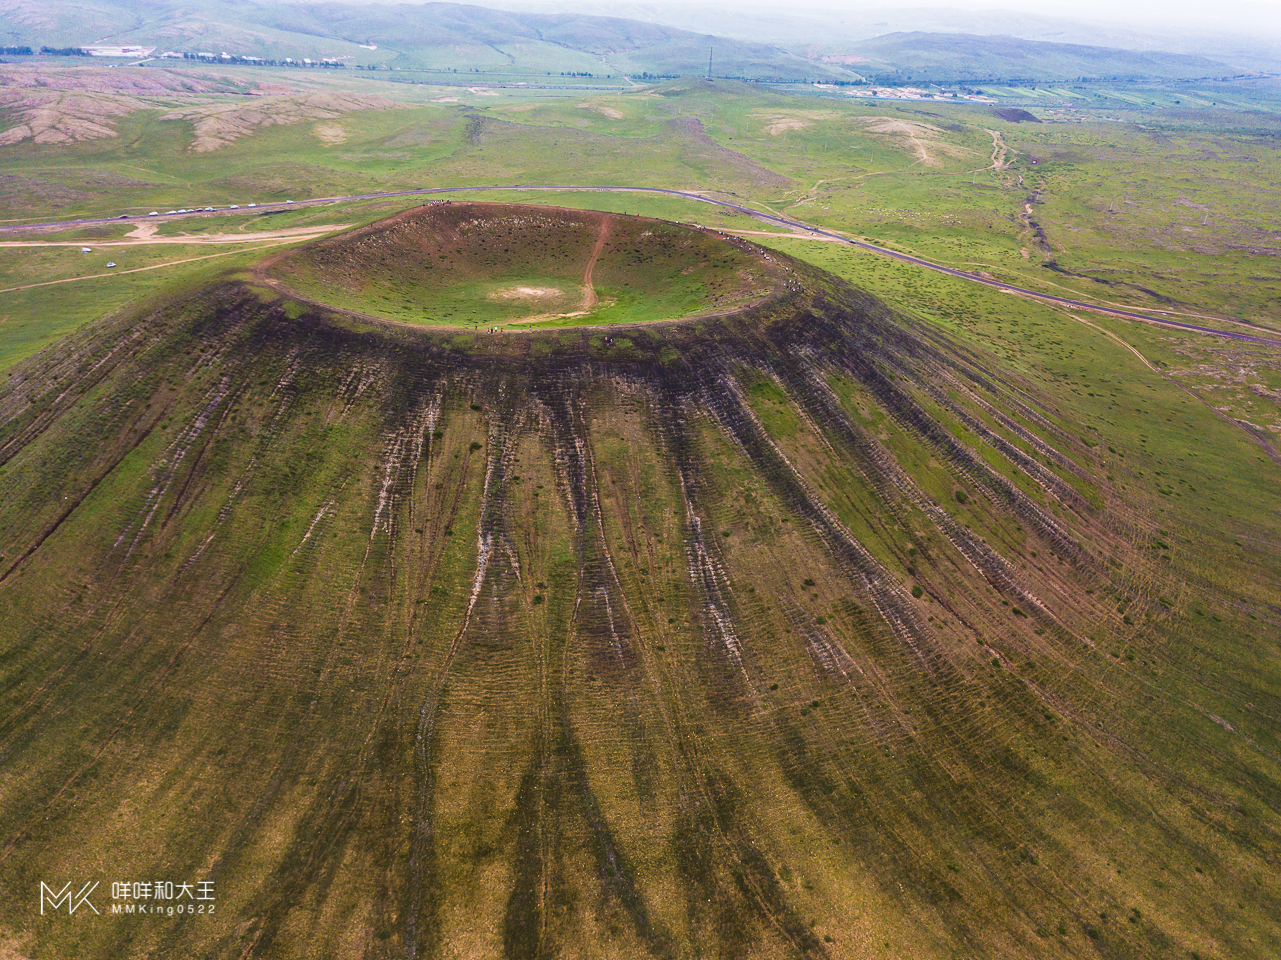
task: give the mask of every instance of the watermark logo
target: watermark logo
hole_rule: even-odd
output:
[[[89,895],[93,893],[100,884],[96,881],[84,884],[77,893],[72,893],[73,883],[69,882],[56,892],[44,882],[40,881],[40,913],[45,916],[47,907],[52,913],[58,913],[64,905],[68,915],[74,915],[79,908],[86,907],[95,914],[100,913],[89,899]]]
[[[111,888],[112,900],[111,913],[117,915],[141,914],[145,915],[168,916],[187,914],[213,914],[215,907],[214,880],[202,880],[193,884],[185,882],[179,883],[158,880],[150,882],[113,882]]]
[[[194,883],[159,880],[147,881],[117,881],[110,884],[111,903],[108,912],[112,915],[142,915],[161,916],[213,914],[216,908],[214,881],[206,879]],[[40,915],[65,913],[70,917],[83,908],[97,915],[102,915],[89,897],[100,886],[100,881],[87,882],[76,892],[72,881],[58,890],[42,880],[39,886]]]

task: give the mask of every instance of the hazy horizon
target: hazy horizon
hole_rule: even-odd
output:
[[[710,32],[760,39],[759,28],[773,23],[788,34],[779,42],[795,42],[793,37],[825,19],[842,28],[832,39],[842,40],[914,29],[1011,35],[1040,40],[1052,39],[1056,28],[1066,34],[1062,42],[1114,45],[1128,38],[1140,46],[1158,46],[1160,41],[1181,40],[1180,49],[1195,50],[1198,41],[1231,37],[1257,44],[1281,43],[1281,0],[1252,0],[1209,7],[1189,0],[1122,2],[1049,0],[1032,10],[1004,7],[989,0],[955,0],[949,3],[890,8],[881,0],[858,5],[836,0],[806,0],[781,11],[778,5],[761,0],[745,0],[729,5],[710,0],[673,3],[666,0],[471,0],[472,5],[498,9],[577,13],[620,17],[681,27],[696,24]],[[433,0],[367,0],[371,2],[425,3]],[[1091,40],[1090,26],[1102,26],[1107,30]],[[723,16],[723,26],[717,29],[711,21]]]

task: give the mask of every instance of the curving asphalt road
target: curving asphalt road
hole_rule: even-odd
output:
[[[338,202],[473,192],[504,191],[569,191],[615,193],[631,192],[656,194],[682,198],[736,211],[768,224],[801,230],[827,239],[1001,291],[1053,304],[1184,331],[1273,346],[1281,346],[1281,340],[1176,321],[1031,290],[990,278],[981,276],[863,241],[855,240],[781,215],[763,212],[735,203],[688,191],[657,187],[586,185],[522,185],[516,184],[427,188],[308,199],[290,202],[259,203],[253,209],[241,204],[235,214],[257,214],[296,207],[329,204]],[[125,219],[132,221],[167,221],[207,215],[208,211],[194,209],[184,214],[167,214],[156,217],[131,215],[103,218],[0,225],[0,234],[34,229],[67,228],[115,223]],[[1223,323],[1252,326],[1243,322],[1224,319]],[[221,207],[216,212],[225,214],[233,211]]]

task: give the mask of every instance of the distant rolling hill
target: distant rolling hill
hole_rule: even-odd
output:
[[[714,48],[714,70],[718,75],[785,79],[857,77],[845,67],[808,60],[777,46],[733,40],[638,21],[596,16],[514,13],[452,3],[397,5],[202,3],[167,0],[145,6],[101,0],[83,3],[58,0],[46,5],[10,0],[0,6],[1,37],[6,44],[60,47],[101,42],[155,46],[157,52],[208,53],[269,59],[346,58],[346,64],[375,64],[401,69],[438,69],[491,72],[498,70],[536,74],[582,73],[599,77],[624,74],[686,75],[705,72],[710,48]]]
[[[1032,41],[1012,37],[912,32],[891,34],[850,44],[851,56],[824,54],[826,62],[843,62],[881,82],[896,80],[931,80],[954,81],[1001,79],[1030,79],[1040,81],[1123,79],[1190,79],[1238,75],[1241,69],[1217,60],[1187,54],[1126,50],[1084,45]]]
[[[706,71],[710,50],[714,75],[750,79],[920,81],[1127,79],[1175,80],[1240,74],[1240,66],[1189,54],[1131,50],[958,33],[906,32],[853,41],[821,36],[795,48],[716,36],[650,22],[577,13],[512,12],[454,3],[401,4],[286,4],[165,0],[143,6],[114,0],[54,0],[46,5],[27,0],[0,1],[0,37],[5,44],[60,48],[96,43],[141,45],[178,53],[270,59],[335,59],[347,66],[535,76],[574,74],[586,78],[697,75]]]

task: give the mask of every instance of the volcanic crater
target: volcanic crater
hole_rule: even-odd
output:
[[[744,240],[661,220],[594,211],[534,205],[437,201],[343,235],[321,240],[264,263],[259,275],[278,290],[364,316],[418,325],[480,329],[628,324],[731,312],[766,299],[787,286],[787,269],[768,253]]]

